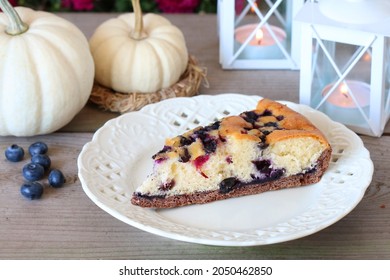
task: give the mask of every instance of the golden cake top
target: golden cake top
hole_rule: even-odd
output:
[[[263,99],[258,102],[257,110],[262,111],[269,111],[276,115],[283,116],[283,119],[279,122],[279,126],[283,129],[277,131],[267,136],[267,142],[270,143],[288,138],[295,137],[301,137],[303,136],[316,138],[318,140],[324,145],[328,148],[330,146],[327,140],[320,130],[305,117],[297,112],[284,105],[272,100],[268,99]]]
[[[269,99],[263,99],[259,101],[255,110],[244,112],[237,116],[232,116],[226,117],[210,125],[193,129],[181,135],[166,140],[164,148],[152,157],[157,161],[164,160],[168,158],[178,158],[179,161],[186,162],[204,156],[211,154],[216,150],[218,145],[225,142],[231,138],[244,141],[254,141],[259,143],[259,148],[264,148],[275,142],[294,137],[312,137],[320,141],[327,148],[329,144],[321,132],[307,119],[302,115],[284,105]]]

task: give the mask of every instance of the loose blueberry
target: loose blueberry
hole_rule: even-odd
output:
[[[6,159],[12,162],[18,162],[22,160],[24,156],[24,149],[16,144],[12,144],[11,146],[7,147],[7,149],[5,151],[5,155]]]
[[[49,170],[49,169],[51,165],[51,159],[45,154],[36,154],[32,156],[31,161],[33,163],[39,164],[43,166],[45,171]]]
[[[42,196],[43,192],[43,185],[38,182],[29,182],[31,183],[26,183],[21,186],[20,191],[23,196],[31,200],[38,199]]]
[[[54,170],[51,170],[48,177],[48,181],[51,186],[55,188],[57,188],[62,187],[65,182],[65,178],[63,174],[60,170],[56,169],[52,169]]]
[[[38,141],[30,145],[29,150],[30,155],[32,156],[36,154],[46,154],[48,150],[48,146],[43,142]]]
[[[44,168],[42,165],[34,163],[27,163],[23,168],[23,175],[26,180],[32,182],[32,181],[36,181],[42,179],[44,176]]]

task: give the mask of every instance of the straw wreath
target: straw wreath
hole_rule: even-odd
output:
[[[203,80],[204,80],[207,86],[206,73],[206,69],[199,66],[194,56],[189,56],[188,66],[186,70],[182,75],[177,83],[168,88],[161,89],[156,92],[146,93],[135,92],[125,93],[117,92],[109,88],[107,88],[96,83],[93,87],[89,100],[105,110],[122,113],[139,110],[146,105],[158,102],[165,99],[177,97],[188,97],[196,95]]]

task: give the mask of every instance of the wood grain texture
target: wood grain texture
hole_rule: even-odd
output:
[[[390,137],[386,135],[380,138],[361,136],[370,153],[375,166],[374,177],[363,199],[352,212],[330,227],[309,236],[296,240],[273,245],[249,247],[218,247],[201,245],[172,240],[151,234],[130,226],[114,218],[95,205],[84,193],[77,175],[77,158],[84,144],[92,139],[93,132],[107,120],[118,115],[104,112],[89,103],[73,121],[60,132],[49,135],[32,137],[0,137],[0,149],[2,153],[8,145],[16,143],[26,148],[35,141],[42,140],[48,144],[53,166],[59,168],[64,172],[67,182],[62,189],[52,189],[46,186],[42,200],[29,201],[20,196],[19,189],[23,181],[21,167],[29,160],[27,156],[24,162],[10,163],[0,156],[0,259],[390,259],[390,158]],[[169,15],[170,20],[184,31],[190,50],[208,70],[209,87],[202,87],[202,94],[216,94],[230,92],[256,94],[275,99],[283,99],[298,102],[299,71],[221,71],[218,61],[218,46],[215,15]],[[63,16],[76,23],[89,37],[95,27],[104,20],[114,16],[110,14],[64,14]]]

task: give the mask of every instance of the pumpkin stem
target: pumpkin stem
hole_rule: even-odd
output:
[[[20,18],[16,11],[12,6],[7,0],[0,0],[0,7],[4,13],[5,13],[9,20],[9,25],[6,29],[5,32],[10,35],[18,35],[23,33],[27,31],[28,29],[28,25],[23,22]]]
[[[143,34],[143,19],[142,12],[139,0],[132,0],[133,12],[134,10],[135,18],[135,23],[134,32],[132,35],[133,38],[137,40],[141,39],[144,37]]]

